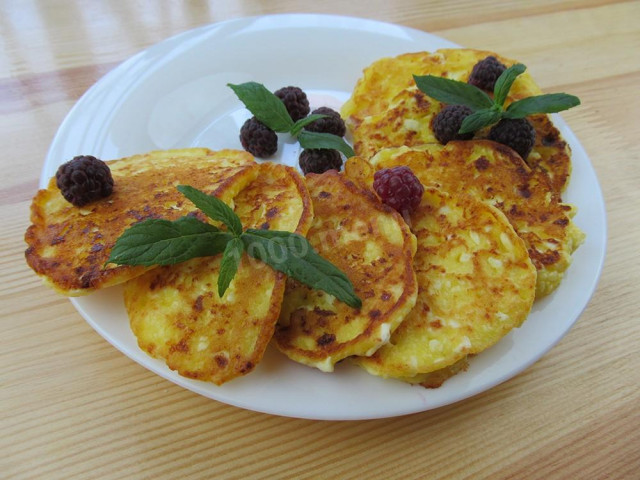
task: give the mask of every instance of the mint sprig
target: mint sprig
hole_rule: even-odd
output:
[[[321,114],[313,114],[308,116],[297,121],[291,128],[289,132],[293,136],[297,138],[302,131],[304,127],[310,124],[319,119],[328,117],[327,115]]]
[[[111,251],[110,257],[106,263],[149,266],[154,265],[169,265],[182,262],[192,258],[216,255],[224,250],[227,243],[232,239],[233,235],[221,231],[212,225],[202,222],[195,217],[185,216],[173,221],[162,219],[149,219],[131,226],[119,237]]]
[[[414,75],[414,80],[417,86],[422,92],[439,101],[446,104],[465,105],[469,107],[474,111],[490,108],[493,104],[493,100],[483,91],[472,85],[462,82],[456,81],[433,75],[420,76]]]
[[[580,100],[576,97],[562,93],[556,93],[524,98],[514,102],[509,105],[504,113],[505,118],[522,118],[535,113],[554,113],[571,108],[580,104]]]
[[[187,198],[206,215],[213,220],[219,221],[225,224],[231,233],[235,236],[241,235],[243,230],[241,222],[239,218],[231,208],[225,203],[216,197],[205,193],[193,187],[186,185],[178,185],[176,189]]]
[[[247,82],[239,85],[227,84],[229,86],[252,114],[262,123],[277,132],[288,132],[292,129],[294,122],[288,112],[282,100],[272,93],[261,84],[256,82]]]
[[[315,132],[304,130],[298,134],[298,140],[301,146],[306,149],[334,149],[339,151],[345,155],[348,158],[355,156],[353,149],[341,138],[337,136],[319,132]]]
[[[244,244],[240,235],[230,240],[227,244],[225,248],[220,266],[218,281],[218,293],[220,298],[222,298],[232,280],[237,272],[238,268],[244,248]]]
[[[275,269],[282,272],[308,286],[331,293],[349,305],[358,309],[361,305],[361,301],[355,294],[351,282],[338,268],[319,255],[301,235],[278,231],[248,229],[243,238],[248,254],[266,263]]]
[[[186,185],[179,185],[178,189],[211,219],[221,222],[227,227],[225,231],[191,216],[185,216],[173,221],[158,219],[145,220],[130,227],[117,239],[106,263],[122,265],[171,265],[199,257],[211,256],[222,253],[222,257],[218,279],[218,294],[222,298],[236,273],[244,252],[312,288],[323,290],[354,308],[360,308],[362,304],[347,276],[334,265],[319,255],[305,237],[298,234],[282,231],[248,229],[244,231],[240,219],[231,208],[218,198]]]
[[[515,64],[504,71],[497,79],[494,86],[494,104],[496,105],[503,106],[511,87],[518,76],[522,74],[527,68],[522,64]]]
[[[511,88],[517,77],[526,71],[526,66],[522,64],[516,64],[504,70],[497,80],[494,87],[493,99],[478,87],[462,82],[432,75],[420,76],[414,75],[414,80],[418,88],[427,95],[443,103],[458,105],[464,105],[470,108],[474,112],[465,118],[458,133],[462,134],[474,132],[498,122],[503,118],[516,119],[539,113],[555,113],[566,110],[580,104],[578,97],[564,93],[547,94],[529,97],[512,102],[505,110],[504,105]]]
[[[248,82],[240,84],[227,84],[251,113],[262,123],[273,130],[280,133],[288,133],[297,139],[303,148],[326,149],[336,149],[343,153],[348,158],[356,155],[353,149],[340,137],[327,133],[309,132],[302,129],[307,125],[318,119],[326,117],[326,115],[315,114],[294,122],[281,99],[271,92],[263,85],[257,82]]]

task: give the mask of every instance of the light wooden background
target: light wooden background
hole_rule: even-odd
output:
[[[434,478],[549,479],[640,479],[640,217],[640,3],[636,1],[420,1],[399,0],[298,2],[293,0],[208,2],[186,1],[0,0],[0,208],[1,216],[0,269],[0,478],[59,479],[227,478],[400,479]],[[282,418],[238,409],[190,393],[145,370],[115,350],[85,323],[69,302],[46,289],[24,263],[23,235],[28,223],[28,208],[49,143],[71,106],[89,86],[127,57],[172,35],[200,25],[236,17],[281,12],[319,12],[375,18],[429,31],[466,46],[493,50],[525,62],[544,89],[578,94],[584,105],[563,115],[592,158],[606,198],[609,227],[608,254],[600,285],[579,322],[549,354],[516,378],[475,398],[422,414],[374,421],[326,422]]]

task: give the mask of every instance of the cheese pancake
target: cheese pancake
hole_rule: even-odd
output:
[[[530,260],[525,244],[517,235],[505,216],[497,209],[468,195],[460,194],[455,197],[433,188],[426,188],[420,207],[411,215],[412,229],[417,239],[417,250],[413,264],[419,287],[417,302],[413,310],[392,335],[390,344],[383,346],[372,356],[354,360],[372,374],[433,386],[466,366],[466,356],[478,353],[492,346],[512,329],[521,325],[530,311],[535,295],[536,271]],[[431,378],[423,374],[433,373]]]
[[[422,52],[405,54],[397,57],[378,60],[365,69],[363,77],[359,80],[352,96],[343,107],[342,111],[352,134],[355,153],[367,159],[385,147],[414,146],[426,143],[438,143],[433,132],[432,121],[444,105],[421,92],[415,85],[413,75],[435,75],[466,82],[475,64],[490,55],[495,56],[508,67],[518,62],[491,52],[467,49],[444,49],[434,53]],[[541,114],[528,117],[537,133],[532,151],[525,160],[531,168],[537,168],[549,174],[554,191],[562,192],[568,183],[571,171],[570,148],[550,119],[548,115]],[[515,100],[543,93],[530,75],[526,72],[516,78],[505,103],[505,107]],[[475,139],[487,139],[490,127],[476,132]]]
[[[387,57],[377,60],[364,69],[362,77],[358,80],[351,96],[341,109],[341,114],[348,126],[352,127],[357,125],[366,117],[384,112],[391,106],[396,95],[406,89],[415,87],[413,75],[433,75],[466,82],[474,65],[488,56],[493,56],[508,67],[518,62],[487,51],[457,48],[459,49],[442,49],[435,52],[419,52],[407,53],[394,57]],[[510,99],[514,100],[543,93],[528,72],[524,72],[515,81],[510,91]]]
[[[491,141],[451,141],[445,146],[433,144],[412,148],[404,147],[382,150],[370,160],[376,170],[401,165],[408,165],[425,186],[429,185],[437,187],[453,195],[467,193],[496,207],[504,213],[518,234],[526,244],[532,261],[538,271],[537,294],[538,298],[548,294],[558,286],[571,261],[571,255],[584,239],[584,235],[571,220],[575,212],[572,206],[562,203],[558,194],[553,191],[546,176],[538,170],[533,171],[510,149]]]
[[[184,376],[220,384],[252,371],[261,359],[272,336],[282,302],[285,286],[285,275],[250,257],[244,253],[237,272],[222,298],[218,296],[217,283],[220,270],[221,255],[191,260],[180,264],[158,268],[126,283],[124,290],[125,305],[130,319],[131,329],[137,338],[140,348],[154,357],[163,359],[169,367]],[[305,234],[312,221],[311,199],[301,177],[292,169],[279,164],[266,163],[258,165],[259,176],[234,198],[235,210],[245,227],[292,231]]]
[[[255,162],[250,154],[236,150],[224,150],[216,152],[201,148],[179,150],[157,151],[108,162],[114,181],[113,194],[79,208],[66,201],[56,185],[55,177],[50,180],[48,187],[37,192],[31,206],[31,225],[26,232],[25,240],[28,245],[25,255],[28,264],[50,286],[62,294],[72,296],[83,295],[100,288],[122,283],[145,272],[148,267],[105,264],[116,239],[132,224],[151,218],[176,219],[197,209],[175,187],[180,184],[189,184],[209,194],[218,194],[227,202],[241,189],[256,177]]]
[[[433,119],[445,105],[430,98],[415,87],[400,92],[394,100],[393,106],[381,113],[367,117],[352,130],[354,149],[356,154],[365,158],[370,158],[381,149],[406,145],[411,147],[431,143],[438,143],[433,130]],[[532,168],[541,170],[549,176],[554,191],[561,192],[565,189],[571,174],[570,148],[550,119],[548,115],[541,114],[528,117],[536,132],[534,146],[525,161]],[[476,132],[474,139],[488,139],[490,126]]]
[[[416,247],[415,238],[400,215],[382,203],[371,193],[359,188],[334,170],[321,175],[309,174],[306,179],[314,205],[314,220],[307,238],[318,253],[342,270],[352,282],[356,293],[362,299],[362,307],[356,310],[323,291],[314,290],[289,278],[281,314],[274,337],[276,346],[292,360],[326,371],[332,371],[336,362],[352,355],[369,355],[389,340],[389,336],[398,326],[415,304],[417,288],[412,262]]]

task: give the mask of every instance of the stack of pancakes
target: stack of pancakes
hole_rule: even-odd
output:
[[[342,112],[353,136],[357,156],[347,160],[344,173],[333,171],[301,177],[297,171],[277,163],[257,163],[248,153],[232,150],[183,149],[145,154],[109,162],[115,185],[113,195],[80,208],[65,202],[53,178],[47,189],[38,192],[31,207],[31,224],[26,234],[28,264],[51,286],[65,295],[81,295],[116,284],[124,284],[124,301],[139,347],[184,376],[220,384],[253,371],[270,341],[292,360],[329,372],[347,357],[371,373],[433,388],[466,367],[468,358],[491,346],[526,319],[535,298],[550,293],[559,283],[583,235],[572,222],[573,209],[560,200],[570,174],[570,150],[546,115],[532,119],[539,137],[527,163],[508,148],[483,139],[439,145],[435,142],[429,122],[442,106],[415,89],[412,76],[432,73],[465,81],[475,63],[490,53],[467,50],[445,50],[433,54],[417,53],[381,60],[368,67]],[[222,299],[216,290],[222,256],[197,258],[172,266],[136,267],[105,264],[118,237],[131,225],[149,218],[177,219],[187,214],[210,221],[174,188],[180,184],[190,185],[221,199],[235,210],[244,227],[290,231],[306,236],[313,247],[349,277],[363,305],[355,310],[323,291],[312,289],[244,254],[237,273]],[[407,220],[376,197],[372,184],[375,171],[399,165],[408,165],[426,188],[420,205]],[[510,101],[540,92],[527,73],[519,77],[512,88]],[[498,57],[508,66],[515,62]]]
[[[78,208],[65,201],[53,178],[47,189],[39,190],[32,204],[31,225],[27,231],[27,262],[51,286],[65,295],[81,295],[116,284],[124,284],[124,301],[139,347],[184,376],[220,384],[254,370],[272,337],[276,346],[295,360],[330,371],[336,362],[353,355],[371,355],[386,342],[415,305],[418,287],[412,265],[417,241],[400,215],[374,196],[335,171],[303,178],[295,169],[274,163],[256,163],[248,153],[230,150],[185,149],[150,153],[108,162],[114,179],[113,195]],[[324,292],[308,288],[243,253],[237,273],[221,299],[217,291],[221,255],[197,258],[171,266],[139,267],[105,264],[117,238],[131,225],[149,218],[177,219],[187,214],[208,221],[175,187],[187,183],[228,203],[240,218],[244,227],[288,231],[306,235],[317,251],[349,276],[363,305],[359,310],[350,307]]]
[[[466,49],[445,49],[433,53],[421,52],[380,59],[366,68],[341,112],[349,128],[357,156],[348,161],[345,168],[347,175],[365,188],[371,189],[376,170],[404,165],[410,168],[426,188],[420,207],[411,217],[412,230],[419,242],[414,263],[419,289],[416,306],[390,338],[390,342],[371,356],[357,358],[356,362],[371,373],[429,386],[439,386],[445,379],[466,367],[467,358],[491,346],[525,319],[534,299],[547,295],[556,289],[571,261],[571,256],[585,236],[572,221],[576,209],[562,202],[561,196],[569,181],[571,169],[570,150],[548,115],[534,115],[529,118],[536,132],[535,146],[525,161],[509,147],[487,140],[488,128],[477,132],[473,140],[438,144],[431,124],[444,105],[420,91],[413,80],[413,75],[436,75],[466,83],[475,63],[492,55],[508,67],[518,62],[490,52]],[[542,93],[530,75],[525,73],[516,78],[505,104]]]
[[[353,137],[354,150],[358,156],[369,159],[382,149],[389,147],[407,146],[411,147],[438,142],[433,132],[432,120],[445,105],[427,96],[416,87],[413,76],[433,75],[459,81],[466,82],[475,64],[489,56],[493,56],[508,67],[518,62],[487,51],[467,49],[443,49],[432,53],[426,52],[408,53],[396,57],[380,59],[366,68],[354,89],[352,96],[343,106],[341,112]],[[568,183],[571,171],[570,150],[548,115],[539,114],[528,117],[536,131],[535,145],[526,160],[528,167],[545,173],[554,192],[561,193]],[[531,96],[540,95],[542,92],[529,73],[525,72],[517,77],[510,90],[504,107],[514,101]],[[475,139],[488,137],[488,127],[476,133]]]

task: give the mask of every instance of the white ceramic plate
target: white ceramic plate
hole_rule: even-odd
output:
[[[278,15],[229,21],[186,32],[141,52],[107,74],[78,101],[61,126],[51,146],[42,172],[41,187],[54,175],[58,165],[79,154],[91,154],[106,160],[157,149],[203,146],[213,149],[240,148],[238,130],[249,115],[226,84],[253,80],[263,83],[272,90],[294,84],[309,92],[313,106],[339,106],[348,97],[363,68],[380,57],[413,51],[432,50],[457,45],[427,33],[374,21],[334,16],[306,15]],[[573,150],[574,172],[565,199],[580,208],[575,221],[588,235],[559,289],[550,296],[536,303],[526,324],[471,361],[469,370],[447,381],[440,389],[431,390],[371,376],[353,365],[341,364],[332,375],[296,364],[270,348],[254,372],[221,387],[184,378],[140,351],[130,330],[119,287],[72,300],[77,309],[98,333],[133,360],[171,381],[204,396],[244,408],[279,415],[317,419],[360,419],[396,416],[436,408],[474,395],[509,379],[531,365],[560,340],[580,315],[596,286],[605,254],[606,228],[604,205],[597,179],[585,151],[563,121],[558,116],[554,119]],[[297,162],[298,144],[284,141],[277,155],[280,161],[293,165]]]

